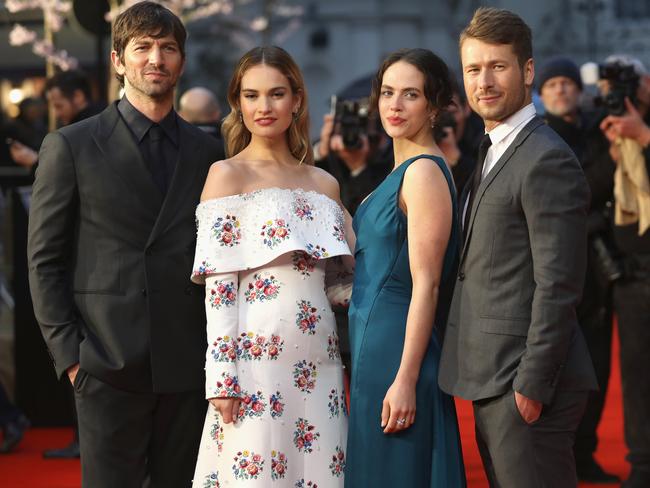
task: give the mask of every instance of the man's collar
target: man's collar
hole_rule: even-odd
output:
[[[135,136],[140,143],[151,126],[155,123],[148,118],[134,107],[124,95],[117,106],[119,112],[124,120]],[[158,123],[170,140],[176,145],[178,145],[178,127],[175,110],[172,108],[168,114]]]
[[[485,132],[489,134],[492,144],[497,144],[503,140],[519,126],[531,118],[536,114],[536,111],[532,102],[510,116],[490,131]]]

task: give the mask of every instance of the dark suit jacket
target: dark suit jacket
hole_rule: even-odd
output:
[[[31,204],[28,243],[29,275],[35,314],[59,375],[78,361],[82,369],[112,385],[134,391],[175,392],[202,388],[204,380],[205,322],[202,288],[190,283],[196,234],[194,213],[210,164],[220,157],[219,148],[213,138],[179,118],[179,157],[169,190],[164,200],[146,167],[133,137],[114,104],[98,115],[61,129],[47,136],[41,148]]]
[[[576,316],[575,310],[581,296],[586,264],[586,214],[589,201],[589,190],[579,164],[571,150],[556,133],[536,117],[516,136],[515,140],[480,184],[471,210],[467,240],[464,244],[441,357],[439,384],[444,391],[473,401],[500,395],[513,388],[528,397],[548,404],[552,402],[556,388],[571,390],[589,390],[597,387],[592,365]]]

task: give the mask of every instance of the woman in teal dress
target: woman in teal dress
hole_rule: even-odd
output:
[[[394,142],[395,168],[357,210],[354,221],[357,240],[355,252],[356,267],[349,316],[349,326],[352,357],[351,400],[345,484],[346,488],[453,488],[466,486],[454,401],[439,389],[437,381],[441,337],[450,304],[459,251],[459,231],[453,180],[434,138],[432,129],[439,111],[451,103],[452,93],[447,66],[436,55],[425,49],[407,49],[391,54],[382,65],[373,84],[372,107],[377,107],[384,128]]]

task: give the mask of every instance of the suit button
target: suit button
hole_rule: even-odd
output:
[[[141,291],[142,295],[146,297],[147,295],[147,291],[144,287]]]
[[[458,276],[458,280],[461,281],[463,281],[465,279],[465,275],[464,272],[459,272]]]

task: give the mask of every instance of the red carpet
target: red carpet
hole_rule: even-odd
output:
[[[41,450],[65,446],[73,437],[70,429],[32,429],[26,436],[16,452],[9,455],[0,456],[0,488],[80,488],[80,475],[78,461],[58,461],[42,460]],[[604,414],[599,429],[599,448],[596,454],[597,459],[607,471],[615,473],[624,479],[628,475],[629,467],[624,459],[626,451],[622,431],[622,411],[620,377],[618,362],[618,342],[614,340],[612,372]],[[469,488],[487,488],[487,484],[474,438],[471,404],[458,400],[457,405]],[[580,488],[615,485],[604,485],[582,484]]]

